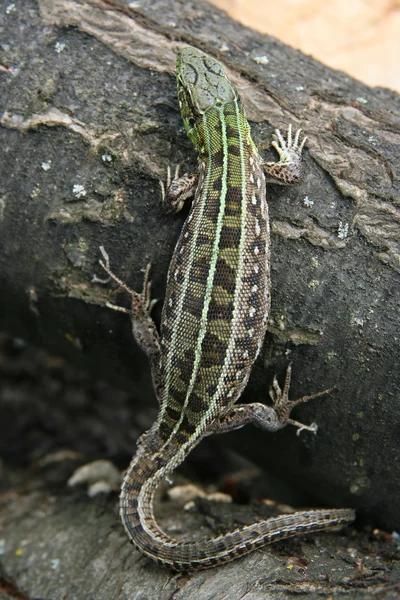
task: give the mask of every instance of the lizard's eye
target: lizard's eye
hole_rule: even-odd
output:
[[[188,124],[191,129],[193,129],[195,126],[195,119],[192,117],[188,119]]]

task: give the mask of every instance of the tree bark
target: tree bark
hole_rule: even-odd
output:
[[[351,553],[349,553],[349,530],[301,537],[270,546],[222,567],[195,573],[173,573],[141,556],[129,543],[119,523],[116,496],[88,498],[84,492],[67,491],[64,481],[71,469],[71,460],[50,463],[26,474],[16,489],[1,498],[0,526],[4,541],[0,567],[0,600],[133,600],[140,598],[163,600],[237,600],[248,597],[254,600],[277,600],[299,594],[311,600],[335,593],[336,598],[368,598],[377,596],[386,600],[396,600],[399,591],[398,578],[399,561],[396,557],[394,544],[380,535],[358,534],[357,539],[352,538]],[[157,507],[165,528],[175,536],[184,531],[185,539],[215,535],[223,527],[232,527],[270,515],[267,508],[234,507],[214,502],[203,502],[188,512],[170,502],[164,502]],[[366,565],[361,569],[356,566],[366,557]]]
[[[184,169],[195,170],[196,155],[185,135],[176,96],[174,73],[176,51],[184,45],[194,45],[220,59],[239,90],[259,149],[272,161],[270,141],[273,128],[302,127],[308,137],[303,182],[291,189],[269,185],[267,191],[271,211],[273,303],[269,329],[261,357],[255,368],[243,399],[266,400],[268,385],[276,371],[281,378],[289,360],[293,361],[292,398],[334,386],[330,396],[304,406],[294,417],[320,425],[316,437],[305,432],[298,438],[290,428],[274,436],[250,428],[225,437],[227,441],[285,480],[313,495],[319,503],[354,507],[377,527],[399,528],[400,500],[399,420],[400,356],[399,285],[400,281],[399,98],[393,91],[368,87],[271,38],[242,27],[208,4],[168,0],[137,4],[107,0],[26,0],[22,6],[1,2],[6,34],[1,63],[0,256],[0,327],[70,360],[100,377],[136,393],[138,403],[150,404],[151,384],[146,360],[133,342],[127,317],[104,308],[107,301],[117,302],[116,287],[92,281],[93,275],[103,277],[98,261],[100,244],[108,251],[114,271],[135,290],[141,289],[144,266],[152,260],[153,296],[162,300],[168,266],[184,216],[171,217],[162,213],[159,180],[165,178],[166,166],[184,162]],[[153,313],[159,323],[161,301]]]
[[[134,416],[141,429],[149,427],[149,415],[130,404],[129,393],[113,390],[109,384],[92,379],[69,363],[0,334],[1,377],[0,394],[1,417],[0,454],[4,459],[0,464],[0,600],[7,600],[67,600],[156,598],[160,600],[224,599],[237,600],[249,594],[255,599],[276,599],[300,593],[310,599],[333,593],[338,597],[356,594],[362,588],[361,597],[372,595],[395,600],[398,594],[399,559],[394,537],[379,531],[356,531],[353,527],[312,536],[303,536],[272,545],[224,567],[201,573],[173,574],[144,558],[129,544],[118,515],[117,481],[106,478],[116,491],[90,498],[83,483],[72,488],[67,483],[78,466],[96,459],[97,487],[99,483],[99,459],[109,459],[125,468],[139,430],[131,425]],[[202,498],[189,510],[182,510],[182,501],[166,499],[167,484],[156,499],[156,517],[168,533],[189,540],[209,536],[288,510],[288,506],[271,506],[271,501],[259,502],[271,492],[271,479],[243,468],[237,460],[216,444],[224,436],[216,436],[205,441],[189,456],[184,469],[192,482],[194,474],[202,480],[204,492],[228,490],[241,504],[223,504]],[[174,475],[174,485],[188,483],[181,475]],[[101,480],[108,473],[103,466]],[[258,498],[258,503],[249,503],[251,498]],[[203,485],[212,480],[212,488]]]

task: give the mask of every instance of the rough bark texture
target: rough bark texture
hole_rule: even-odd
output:
[[[71,465],[63,464],[40,469],[29,476],[29,485],[25,484],[1,499],[2,533],[7,543],[3,570],[0,562],[0,600],[7,600],[220,600],[281,600],[298,594],[312,600],[328,595],[340,600],[350,597],[355,600],[376,597],[388,600],[397,600],[400,586],[395,545],[380,535],[358,534],[357,541],[346,531],[300,538],[274,545],[218,569],[191,574],[174,574],[150,562],[133,549],[119,525],[116,497],[89,499],[84,493],[68,492],[62,479],[69,475]],[[222,527],[243,524],[250,518],[259,518],[271,514],[264,508],[239,508],[203,501],[194,511],[186,512],[170,503],[164,503],[162,510],[164,528],[175,536],[185,532],[184,539],[214,534]]]
[[[240,26],[207,4],[172,1],[130,4],[107,0],[28,0],[12,5],[0,0],[2,47],[0,78],[0,289],[0,326],[138,395],[121,428],[121,438],[133,440],[131,416],[153,395],[146,361],[132,341],[128,318],[103,308],[106,300],[117,301],[114,286],[92,283],[93,273],[103,277],[97,265],[100,244],[108,250],[114,269],[135,289],[141,289],[142,269],[150,259],[153,265],[154,296],[162,299],[169,262],[184,216],[173,217],[162,214],[158,179],[165,176],[167,163],[195,169],[196,156],[184,132],[177,104],[174,76],[175,54],[182,45],[193,44],[222,60],[239,89],[259,148],[272,159],[269,142],[274,127],[302,126],[308,135],[303,183],[291,189],[268,186],[271,210],[273,301],[270,332],[244,398],[262,401],[275,371],[281,377],[288,360],[293,360],[293,397],[336,386],[330,396],[301,408],[295,416],[305,422],[316,421],[320,428],[316,437],[304,432],[299,438],[289,429],[273,436],[249,428],[225,438],[252,458],[317,499],[315,503],[357,507],[359,515],[379,527],[394,529],[400,527],[399,392],[399,287],[400,281],[399,96],[387,90],[370,88],[272,39]],[[12,429],[21,436],[27,423],[17,413],[13,422],[4,409],[0,419],[0,440]],[[38,442],[37,457],[46,451]],[[102,435],[107,439],[107,423],[103,423]],[[136,429],[148,424],[145,418]]]
[[[66,483],[76,467],[89,460],[107,458],[120,465],[126,465],[138,431],[126,425],[132,421],[133,408],[126,392],[113,390],[109,384],[96,381],[63,360],[50,357],[47,353],[0,334],[1,379],[0,394],[3,422],[8,423],[0,438],[0,453],[4,458],[4,464],[0,463],[0,600],[122,600],[152,599],[163,600],[199,600],[280,599],[299,592],[310,600],[328,594],[336,597],[368,598],[372,595],[389,600],[396,600],[400,589],[400,563],[395,538],[381,531],[357,531],[351,526],[338,532],[289,540],[276,544],[225,567],[188,576],[173,574],[143,558],[128,542],[118,516],[117,495],[88,497],[84,486],[69,488]],[[219,489],[229,491],[242,504],[234,506],[201,500],[189,511],[161,496],[157,501],[156,513],[167,532],[187,540],[214,534],[288,509],[258,502],[249,506],[249,498],[265,499],[273,482],[248,469],[233,473],[240,463],[217,446],[217,436],[204,443],[190,455],[185,468],[192,482],[195,474],[204,481],[219,481]],[[149,427],[149,416],[136,410],[135,415],[141,429]],[[174,483],[185,483],[180,475],[174,478]],[[188,462],[193,466],[187,471]]]

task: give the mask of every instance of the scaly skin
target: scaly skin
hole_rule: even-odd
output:
[[[354,516],[353,510],[341,509],[304,511],[255,523],[211,539],[194,542],[180,542],[166,535],[156,523],[153,513],[153,497],[159,482],[178,466],[205,435],[232,430],[251,422],[269,431],[277,431],[289,422],[300,425],[288,418],[292,407],[311,398],[306,397],[291,403],[288,398],[290,370],[282,393],[275,379],[273,389],[273,407],[261,404],[235,405],[247,383],[254,362],[261,349],[267,325],[270,302],[270,281],[269,268],[270,246],[264,170],[278,181],[286,183],[298,181],[300,174],[300,155],[305,140],[300,144],[298,131],[293,142],[290,128],[287,143],[277,131],[273,144],[280,155],[280,162],[263,164],[256,148],[238,95],[219,62],[189,46],[180,51],[177,61],[178,96],[186,131],[199,153],[199,175],[186,175],[169,186],[165,202],[170,211],[180,209],[185,199],[195,192],[194,200],[171,261],[159,336],[151,317],[150,287],[147,268],[142,295],[130,290],[111,272],[105,252],[103,266],[132,296],[130,315],[136,340],[149,357],[155,389],[160,403],[159,417],[150,430],[139,439],[137,452],[123,481],[120,503],[120,514],[128,536],[137,548],[148,557],[175,570],[189,570],[207,568],[232,560],[265,544],[303,532],[316,531],[352,521]]]

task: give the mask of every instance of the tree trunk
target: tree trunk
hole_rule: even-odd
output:
[[[128,317],[106,309],[106,301],[129,303],[113,286],[93,281],[93,275],[105,278],[98,264],[100,244],[108,251],[113,270],[134,289],[141,290],[144,265],[152,261],[153,296],[162,300],[169,262],[185,215],[173,216],[163,214],[159,180],[165,178],[167,165],[183,164],[182,170],[196,169],[196,154],[185,133],[179,111],[174,76],[176,52],[184,45],[196,46],[221,60],[241,94],[257,145],[267,160],[274,160],[270,140],[274,128],[302,127],[308,137],[302,183],[290,189],[268,184],[272,234],[272,311],[264,348],[243,398],[265,402],[274,372],[281,378],[288,362],[293,361],[292,398],[334,387],[330,395],[300,408],[294,418],[320,425],[317,436],[304,432],[298,438],[290,428],[274,435],[248,428],[225,437],[225,441],[324,505],[353,506],[376,526],[392,529],[400,527],[399,393],[400,331],[399,306],[400,263],[399,132],[399,96],[390,90],[370,88],[271,38],[242,27],[208,4],[170,0],[136,3],[108,0],[25,0],[23,5],[0,2],[6,31],[0,75],[1,152],[0,165],[0,327],[136,394],[138,404],[131,408],[131,416],[142,406],[155,408],[147,362],[133,341]],[[0,436],[21,425],[0,417]],[[153,312],[158,323],[162,301]],[[123,546],[127,562],[132,563],[128,547]],[[165,570],[159,580],[169,580]],[[117,547],[124,539],[118,532]]]

